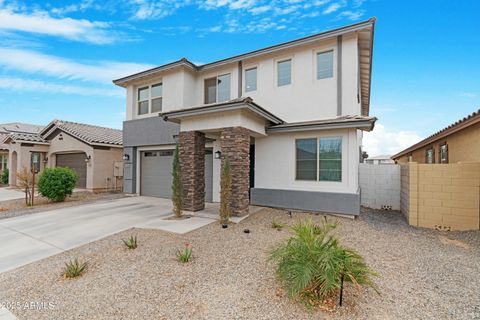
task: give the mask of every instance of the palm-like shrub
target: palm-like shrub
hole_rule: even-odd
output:
[[[55,168],[48,168],[44,169],[39,178],[38,183],[38,190],[41,195],[55,202],[60,202],[64,201],[67,196],[71,195],[75,187],[77,179],[77,175],[72,169],[64,167],[57,167]]]
[[[76,258],[66,263],[65,264],[65,265],[63,273],[65,278],[73,278],[77,277],[81,275],[86,271],[88,267],[88,263],[86,262],[81,262]]]
[[[316,225],[310,221],[298,223],[292,227],[293,236],[279,244],[271,251],[269,259],[277,264],[276,270],[278,277],[285,287],[291,297],[297,297],[307,302],[316,301],[322,301],[335,295],[343,288],[343,283],[348,282],[358,286],[364,286],[371,287],[378,292],[370,277],[377,275],[366,264],[362,256],[353,250],[342,246],[339,242],[330,232],[336,228],[336,224],[325,223],[321,225]]]
[[[174,156],[172,164],[172,196],[173,210],[176,217],[181,217],[182,213],[183,199],[183,190],[181,178],[181,168],[179,158],[179,149],[178,143],[174,152]]]

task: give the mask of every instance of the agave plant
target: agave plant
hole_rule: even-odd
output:
[[[366,265],[362,256],[353,250],[342,246],[339,242],[330,232],[336,228],[336,224],[326,223],[316,225],[310,221],[305,221],[290,227],[294,235],[277,245],[270,253],[269,260],[277,264],[276,270],[278,277],[291,297],[297,297],[306,301],[322,301],[338,293],[342,296],[343,283],[348,282],[358,286],[371,287],[378,292],[371,278],[377,274]]]
[[[77,277],[81,275],[86,271],[88,267],[88,263],[86,262],[81,262],[76,258],[73,260],[71,260],[65,264],[64,272],[63,273],[65,278],[73,278]]]
[[[125,244],[128,249],[136,249],[137,247],[137,237],[132,235],[127,239],[122,239],[123,243]]]

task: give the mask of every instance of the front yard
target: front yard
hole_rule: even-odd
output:
[[[409,227],[397,213],[364,212],[358,220],[341,219],[337,233],[344,244],[354,248],[364,256],[368,264],[381,275],[376,281],[381,292],[380,297],[372,290],[353,295],[348,289],[345,296],[345,307],[335,313],[326,313],[316,310],[310,310],[288,298],[275,278],[274,267],[266,262],[267,254],[272,245],[289,235],[289,230],[276,231],[270,227],[273,219],[291,225],[294,221],[308,217],[320,222],[324,217],[307,214],[294,214],[292,219],[284,211],[265,209],[224,230],[215,223],[182,236],[155,230],[132,229],[0,275],[0,303],[50,302],[52,307],[41,310],[23,308],[12,309],[13,313],[21,319],[310,319],[314,318],[367,319],[480,319],[480,232],[444,233]],[[82,277],[70,280],[63,279],[61,273],[65,262],[76,257],[90,261],[89,269]],[[175,251],[183,247],[185,242],[193,243],[193,260],[185,265],[175,261]],[[132,234],[137,234],[139,247],[134,250],[127,250],[121,241]],[[250,228],[250,234],[243,233],[244,228]]]

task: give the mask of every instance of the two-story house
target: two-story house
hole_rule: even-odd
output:
[[[362,133],[373,129],[376,118],[369,116],[370,90],[375,18],[365,21],[273,46],[198,66],[184,59],[116,80],[115,84],[126,88],[126,120],[124,124],[124,190],[129,193],[167,198],[171,196],[171,170],[174,147],[179,142],[185,209],[195,211],[203,209],[205,202],[219,202],[221,162],[228,157],[232,169],[232,209],[234,216],[247,214],[249,204],[293,209],[358,215],[360,211],[360,193],[358,179],[358,166],[361,155]]]

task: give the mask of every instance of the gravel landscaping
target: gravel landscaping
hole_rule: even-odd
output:
[[[310,214],[294,214],[291,219],[283,210],[264,209],[241,222],[222,230],[217,222],[182,236],[154,230],[132,229],[0,275],[0,303],[45,302],[46,309],[13,308],[13,313],[21,319],[313,319],[480,319],[480,232],[447,233],[409,227],[399,213],[366,211],[356,220],[338,218],[341,224],[337,232],[342,242],[360,252],[370,266],[381,275],[376,281],[381,292],[380,297],[372,289],[354,293],[350,287],[345,296],[346,307],[333,313],[311,310],[287,297],[276,280],[273,266],[266,262],[267,253],[271,246],[289,235],[289,230],[276,231],[270,227],[273,218],[282,223],[292,224],[297,220],[311,217],[315,221],[321,221],[324,217]],[[89,270],[80,278],[69,280],[62,279],[61,272],[65,262],[76,257],[89,260]],[[193,244],[193,260],[185,265],[175,261],[175,250],[183,248],[185,241]],[[137,234],[139,247],[133,251],[125,248],[121,239]],[[244,228],[250,229],[251,233],[245,235]]]

